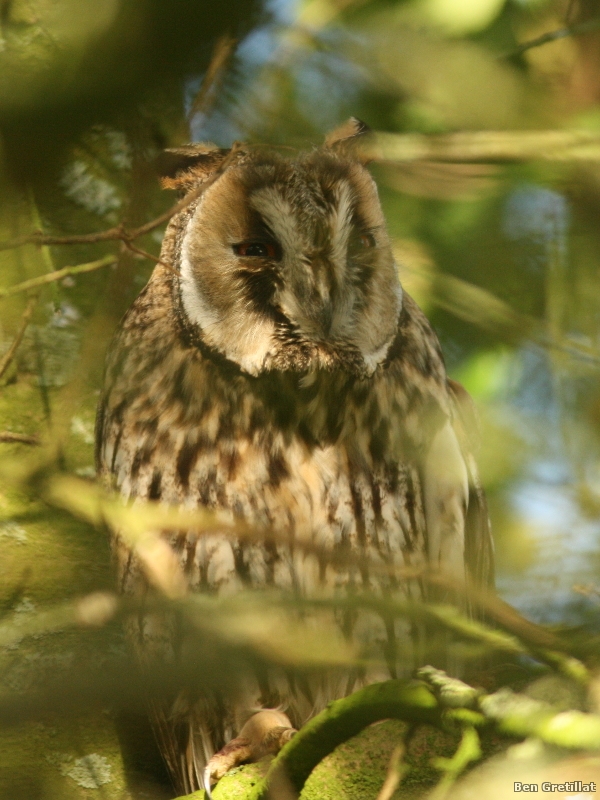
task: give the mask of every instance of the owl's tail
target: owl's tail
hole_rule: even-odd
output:
[[[212,718],[207,716],[199,716],[193,705],[188,703],[181,695],[172,705],[162,702],[152,702],[150,709],[150,717],[156,740],[174,787],[178,795],[187,795],[205,787],[203,779],[205,770],[215,751],[215,731],[211,731],[206,724],[206,720]]]

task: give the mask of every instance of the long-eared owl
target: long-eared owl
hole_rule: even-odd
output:
[[[493,580],[492,547],[484,501],[464,430],[466,392],[447,378],[439,344],[426,318],[401,286],[375,184],[361,160],[358,143],[367,126],[353,119],[329,135],[324,146],[292,157],[263,148],[239,147],[232,152],[198,144],[179,151],[183,165],[165,185],[195,194],[167,227],[158,266],[124,319],[110,351],[97,422],[97,471],[126,497],[216,510],[251,525],[280,532],[290,545],[243,541],[213,531],[210,536],[166,536],[190,590],[216,594],[271,587],[302,596],[348,590],[424,592],[418,580],[405,587],[366,565],[440,569],[458,580],[490,586]],[[223,773],[222,749],[238,733],[248,711],[271,705],[263,676],[241,704],[199,689],[194,702],[174,701],[172,708],[153,711],[157,736],[177,789],[185,793],[199,787],[206,770],[214,781]],[[289,733],[333,699],[382,676],[364,669],[302,682],[278,680],[276,709],[263,721],[266,728]],[[379,645],[389,678],[412,668],[398,639],[406,634],[399,624],[359,614],[335,618],[346,637]],[[123,592],[144,594],[149,578],[135,553],[117,536],[114,543]],[[349,553],[364,561],[364,568],[335,568],[301,547],[304,541],[332,554]],[[140,650],[153,647],[152,619],[138,614],[133,635]]]

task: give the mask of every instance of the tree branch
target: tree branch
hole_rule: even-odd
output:
[[[283,771],[296,791],[300,792],[308,776],[316,765],[340,744],[358,733],[373,722],[384,719],[396,718],[416,723],[441,724],[441,709],[431,691],[422,683],[416,681],[392,680],[384,683],[372,684],[345,698],[330,703],[325,710],[305,724],[275,758],[265,779],[257,784],[249,794],[247,800],[265,800],[268,795],[268,788],[279,771]]]
[[[121,225],[96,233],[61,236],[45,235],[40,231],[5,242],[0,242],[0,251],[12,249],[29,244],[53,246],[79,244],[91,244],[109,241],[122,241],[127,245],[140,237],[149,233],[171,219],[202,195],[220,176],[227,169],[241,147],[240,143],[234,142],[230,151],[219,167],[208,179],[165,212],[149,222],[131,230],[127,230]],[[12,287],[8,290],[0,290],[0,298],[13,293],[17,287]],[[88,270],[81,268],[84,264],[79,267],[69,267],[65,269],[85,272],[96,268],[92,267]],[[106,264],[97,262],[90,262],[102,266]],[[63,276],[51,278],[51,280],[58,280]],[[21,287],[30,282],[25,282],[17,286]],[[49,275],[59,275],[57,271]],[[75,273],[66,271],[65,275]],[[17,291],[24,291],[20,287]],[[51,282],[47,280],[42,283]]]
[[[20,443],[32,445],[39,445],[39,440],[37,437],[6,431],[0,431],[0,443]]]
[[[72,476],[53,476],[43,494],[46,501],[95,526],[107,525],[126,539],[130,546],[135,546],[141,535],[148,536],[148,531],[192,530],[209,535],[218,530],[220,535],[230,536],[252,542],[258,541],[285,544],[287,540],[280,531],[251,525],[240,520],[226,523],[213,512],[203,509],[191,511],[151,502],[133,507],[124,506],[118,495],[105,492],[98,486]],[[465,585],[440,572],[435,572],[428,568],[407,568],[392,564],[385,566],[368,563],[369,569],[393,576],[397,579],[412,580],[419,579],[466,597],[482,609],[491,619],[529,645],[531,651],[544,652],[547,660],[550,652],[565,651],[565,644],[554,633],[524,618],[517,610],[488,590]],[[304,552],[313,554],[325,562],[343,567],[365,567],[364,557],[354,554],[340,554],[314,542],[304,541],[299,544]],[[441,619],[438,611],[437,618],[441,624],[455,626],[457,620]],[[392,609],[388,603],[383,610],[388,614]],[[477,627],[477,637],[481,628]],[[556,666],[555,655],[552,662]]]
[[[176,276],[178,273],[171,266],[156,256],[143,249],[136,246],[130,241],[125,241],[123,245],[132,252],[156,263],[162,266]]]
[[[402,779],[408,770],[408,766],[403,763],[403,759],[405,751],[404,745],[398,745],[392,753],[384,783],[375,800],[391,800]]]
[[[34,296],[30,297],[22,316],[20,326],[12,342],[4,356],[0,361],[0,380],[10,365],[20,345],[37,303],[39,295],[35,294]]]
[[[570,26],[548,32],[533,39],[525,42],[519,45],[513,50],[502,57],[504,58],[513,58],[518,56],[531,49],[538,47],[547,43],[571,36],[580,35],[600,29],[600,17],[593,18]]]
[[[558,130],[466,131],[433,135],[414,133],[406,134],[378,133],[371,143],[364,144],[364,155],[380,162],[405,163],[423,162],[462,163],[511,163],[536,160],[562,162],[600,161],[600,134],[594,131],[582,130]]]
[[[66,267],[20,283],[4,289],[0,289],[0,299],[43,286],[62,279],[68,276],[94,271],[100,268],[114,264],[117,260],[116,256],[112,255],[108,255],[98,260],[74,266]]]
[[[216,89],[235,47],[237,40],[226,34],[218,39],[214,47],[211,60],[197,94],[192,103],[188,115],[188,121],[201,112],[204,116],[209,112],[214,100]]]

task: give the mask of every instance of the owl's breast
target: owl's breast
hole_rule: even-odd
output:
[[[115,422],[101,453],[124,496],[157,500],[190,508],[205,506],[257,526],[257,544],[240,543],[216,534],[173,537],[172,544],[180,553],[190,584],[210,590],[240,586],[291,588],[309,593],[321,586],[330,588],[353,579],[353,570],[327,566],[327,553],[363,555],[371,561],[400,565],[421,563],[426,550],[422,492],[416,465],[383,458],[375,463],[368,453],[360,453],[362,437],[357,434],[326,444],[309,443],[300,434],[268,425],[256,428],[256,413],[231,412],[228,431],[224,431],[216,403],[194,424],[183,425],[171,418],[132,423],[129,436]],[[260,528],[271,530],[282,544],[260,544]],[[248,424],[238,424],[243,416]]]

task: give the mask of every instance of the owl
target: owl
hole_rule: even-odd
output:
[[[228,518],[280,533],[278,542],[238,540],[226,534],[164,536],[169,551],[180,566],[188,591],[218,594],[273,588],[302,597],[366,590],[381,596],[396,592],[427,597],[421,583],[393,580],[393,569],[431,567],[459,581],[490,587],[493,581],[493,553],[487,514],[466,431],[470,400],[462,388],[448,379],[438,341],[423,313],[401,286],[375,184],[359,152],[366,126],[353,118],[329,135],[322,146],[295,156],[241,145],[230,151],[197,144],[175,152],[176,169],[163,183],[189,195],[189,202],[169,221],[158,266],[123,320],[109,352],[96,429],[98,474],[126,497],[215,510]],[[198,686],[193,699],[175,698],[170,708],[154,706],[150,715],[177,792],[184,794],[216,781],[229,766],[276,750],[313,714],[367,682],[407,673],[402,624],[358,612],[334,615],[344,639],[379,648],[385,674],[358,668],[296,682],[291,676],[248,678],[245,698],[228,698]],[[176,653],[175,632],[169,621],[138,613],[130,634],[140,655],[159,646]],[[122,592],[145,595],[150,580],[137,554],[117,536],[114,543]],[[342,566],[333,556],[351,554],[359,567]],[[331,553],[331,563],[315,554]]]

